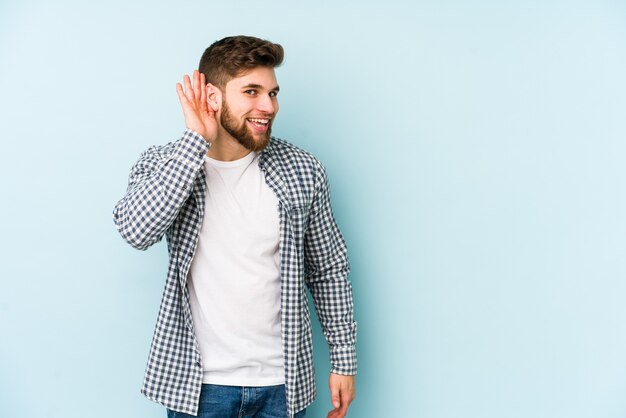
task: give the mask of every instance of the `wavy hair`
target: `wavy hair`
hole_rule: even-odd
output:
[[[260,66],[273,68],[278,66],[283,62],[284,52],[282,45],[254,37],[241,35],[224,38],[213,43],[204,51],[199,64],[199,71],[205,74],[206,82],[223,89],[228,81],[244,74],[249,70]]]

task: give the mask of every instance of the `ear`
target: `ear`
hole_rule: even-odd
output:
[[[206,93],[207,103],[210,108],[215,112],[219,110],[222,100],[222,95],[221,91],[217,87],[210,83],[207,83],[206,88]]]

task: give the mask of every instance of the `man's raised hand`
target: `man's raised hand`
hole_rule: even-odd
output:
[[[203,136],[209,143],[216,139],[218,130],[217,122],[214,110],[207,105],[205,75],[197,70],[194,70],[193,76],[194,80],[192,85],[190,78],[186,73],[183,78],[185,89],[180,83],[176,83],[176,90],[183,110],[186,127],[195,131]]]

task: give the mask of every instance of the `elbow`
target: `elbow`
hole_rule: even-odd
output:
[[[135,249],[144,251],[146,250],[160,240],[150,237],[146,230],[146,228],[131,221],[116,207],[113,214],[113,218],[117,231],[124,240],[127,243]]]
[[[145,251],[155,243],[155,241],[150,241],[137,236],[121,234],[123,239],[130,245],[134,248],[138,250]]]

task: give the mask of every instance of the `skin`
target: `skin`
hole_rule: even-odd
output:
[[[176,89],[182,108],[187,128],[194,130],[212,145],[208,153],[209,157],[224,161],[232,161],[242,158],[258,146],[261,150],[269,138],[272,123],[279,109],[277,96],[278,86],[273,68],[257,67],[227,82],[223,90],[205,81],[205,76],[195,69],[193,73],[193,84],[188,74],[183,76],[184,89],[182,83],[176,83]],[[342,418],[346,416],[350,403],[355,399],[355,376],[330,373],[329,384],[333,409],[328,413],[327,418]],[[249,125],[248,118],[268,118],[269,122],[267,132],[259,132]],[[232,135],[229,131],[245,135],[249,141],[247,148],[241,139]],[[249,85],[256,85],[252,89]]]
[[[277,99],[278,87],[273,68],[257,67],[238,77],[232,79],[221,89],[210,83],[206,83],[204,75],[195,70],[193,74],[193,83],[188,75],[183,76],[184,89],[180,83],[175,84],[185,118],[186,126],[200,134],[212,145],[208,153],[209,157],[224,161],[231,161],[242,158],[252,150],[260,150],[266,145],[269,139],[272,124],[279,108]],[[250,118],[260,118],[269,119],[267,132],[260,132],[253,127],[248,120]]]

